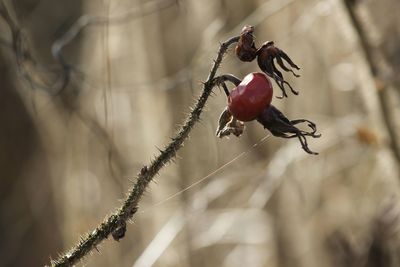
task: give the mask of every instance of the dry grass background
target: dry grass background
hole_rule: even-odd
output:
[[[374,50],[382,54],[378,61],[379,79],[372,75],[360,39],[343,1],[336,0],[202,1],[188,0],[148,15],[141,14],[149,1],[77,1],[23,0],[6,2],[28,37],[35,55],[44,66],[56,63],[51,56],[51,45],[83,14],[109,16],[136,9],[135,16],[116,24],[108,23],[86,27],[64,50],[64,57],[85,74],[73,76],[70,84],[59,96],[52,96],[40,89],[31,87],[18,75],[12,51],[6,46],[1,46],[0,148],[0,261],[2,266],[32,266],[43,265],[76,242],[82,234],[91,229],[119,205],[137,172],[167,143],[187,114],[205,79],[220,42],[238,33],[245,24],[255,25],[258,44],[270,39],[286,51],[301,68],[301,78],[289,80],[301,94],[273,102],[291,118],[308,118],[317,123],[323,137],[311,141],[310,146],[320,156],[311,156],[303,152],[296,140],[287,141],[272,137],[258,143],[268,133],[255,123],[249,123],[242,138],[217,139],[214,135],[218,117],[227,101],[217,89],[189,140],[179,152],[177,160],[163,169],[141,203],[139,212],[128,229],[126,237],[119,242],[107,241],[80,266],[288,266],[321,267],[328,266],[400,266],[399,205],[399,162],[394,155],[384,117],[389,115],[391,131],[398,132],[400,48],[400,21],[395,11],[400,7],[396,0],[358,1],[356,10]],[[240,77],[257,70],[256,63],[240,63],[230,51],[218,73],[232,73]],[[204,181],[166,201],[168,197],[198,181],[242,153],[246,153]],[[383,112],[378,89],[385,83],[384,107],[390,112]],[[10,39],[6,25],[1,21],[1,38]]]

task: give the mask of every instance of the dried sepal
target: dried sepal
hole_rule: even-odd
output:
[[[275,136],[283,138],[298,138],[304,151],[308,152],[306,153],[317,155],[318,153],[314,152],[309,149],[308,144],[306,137],[307,136],[314,138],[318,138],[322,135],[316,133],[317,129],[315,123],[312,122],[306,119],[289,120],[284,114],[272,105],[269,105],[257,119],[257,121],[263,125],[267,129]],[[301,123],[306,123],[310,129],[309,131],[302,130],[294,126]]]
[[[219,118],[218,128],[216,132],[216,136],[220,138],[222,138],[231,134],[232,134],[238,137],[243,133],[245,127],[243,122],[240,121],[234,118],[226,107],[223,112],[221,114]]]
[[[278,97],[279,98],[287,97],[285,86],[289,87],[293,94],[297,95],[298,91],[294,90],[292,86],[285,80],[282,73],[276,66],[274,60],[275,59],[277,64],[286,72],[290,72],[296,77],[300,76],[294,72],[292,68],[299,70],[300,69],[291,59],[284,51],[275,46],[273,41],[269,41],[264,43],[257,51],[257,61],[259,66],[262,71],[275,80],[278,85],[282,91],[282,96]],[[284,60],[291,66],[289,67],[285,66]]]
[[[218,76],[214,78],[213,83],[218,86],[218,87],[223,89],[227,97],[229,97],[230,93],[230,92],[226,84],[226,82],[229,82],[236,86],[238,86],[241,82],[241,80],[232,74],[223,74],[225,75]]]

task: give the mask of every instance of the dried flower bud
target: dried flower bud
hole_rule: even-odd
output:
[[[242,30],[240,36],[240,38],[237,45],[235,49],[235,52],[237,56],[241,61],[250,62],[254,60],[256,58],[257,54],[256,55],[257,50],[255,46],[253,33],[254,31],[254,27],[252,26],[245,26]]]

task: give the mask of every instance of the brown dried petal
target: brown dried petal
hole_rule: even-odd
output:
[[[244,123],[234,118],[226,107],[223,112],[221,114],[219,120],[218,128],[216,132],[217,137],[222,138],[231,134],[232,134],[238,137],[243,133],[245,126],[244,128]]]

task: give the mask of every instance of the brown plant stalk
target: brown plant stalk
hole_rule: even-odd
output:
[[[381,52],[378,47],[374,46],[372,41],[368,35],[368,26],[361,18],[358,14],[357,11],[358,2],[353,0],[344,0],[344,4],[349,16],[350,20],[353,25],[359,40],[361,47],[366,59],[370,72],[376,83],[378,85],[376,89],[383,119],[383,123],[387,130],[389,142],[389,147],[391,150],[397,163],[400,164],[400,143],[398,140],[398,134],[396,130],[396,120],[390,107],[389,94],[389,88],[394,86],[392,79],[385,78],[388,76],[382,66],[382,64],[387,65]]]
[[[176,156],[176,152],[181,148],[184,142],[188,137],[191,130],[199,119],[205,105],[216,83],[215,77],[216,73],[229,46],[237,42],[240,38],[237,36],[229,39],[220,45],[219,51],[206,81],[204,82],[202,92],[192,110],[180,130],[172,140],[149,165],[144,165],[137,176],[135,185],[129,190],[128,195],[121,207],[116,210],[113,214],[108,217],[93,230],[87,234],[68,252],[64,253],[56,260],[51,260],[51,266],[72,266],[78,262],[93,250],[111,234],[116,241],[124,237],[126,229],[126,222],[131,219],[136,212],[140,201],[149,184],[160,170]]]

